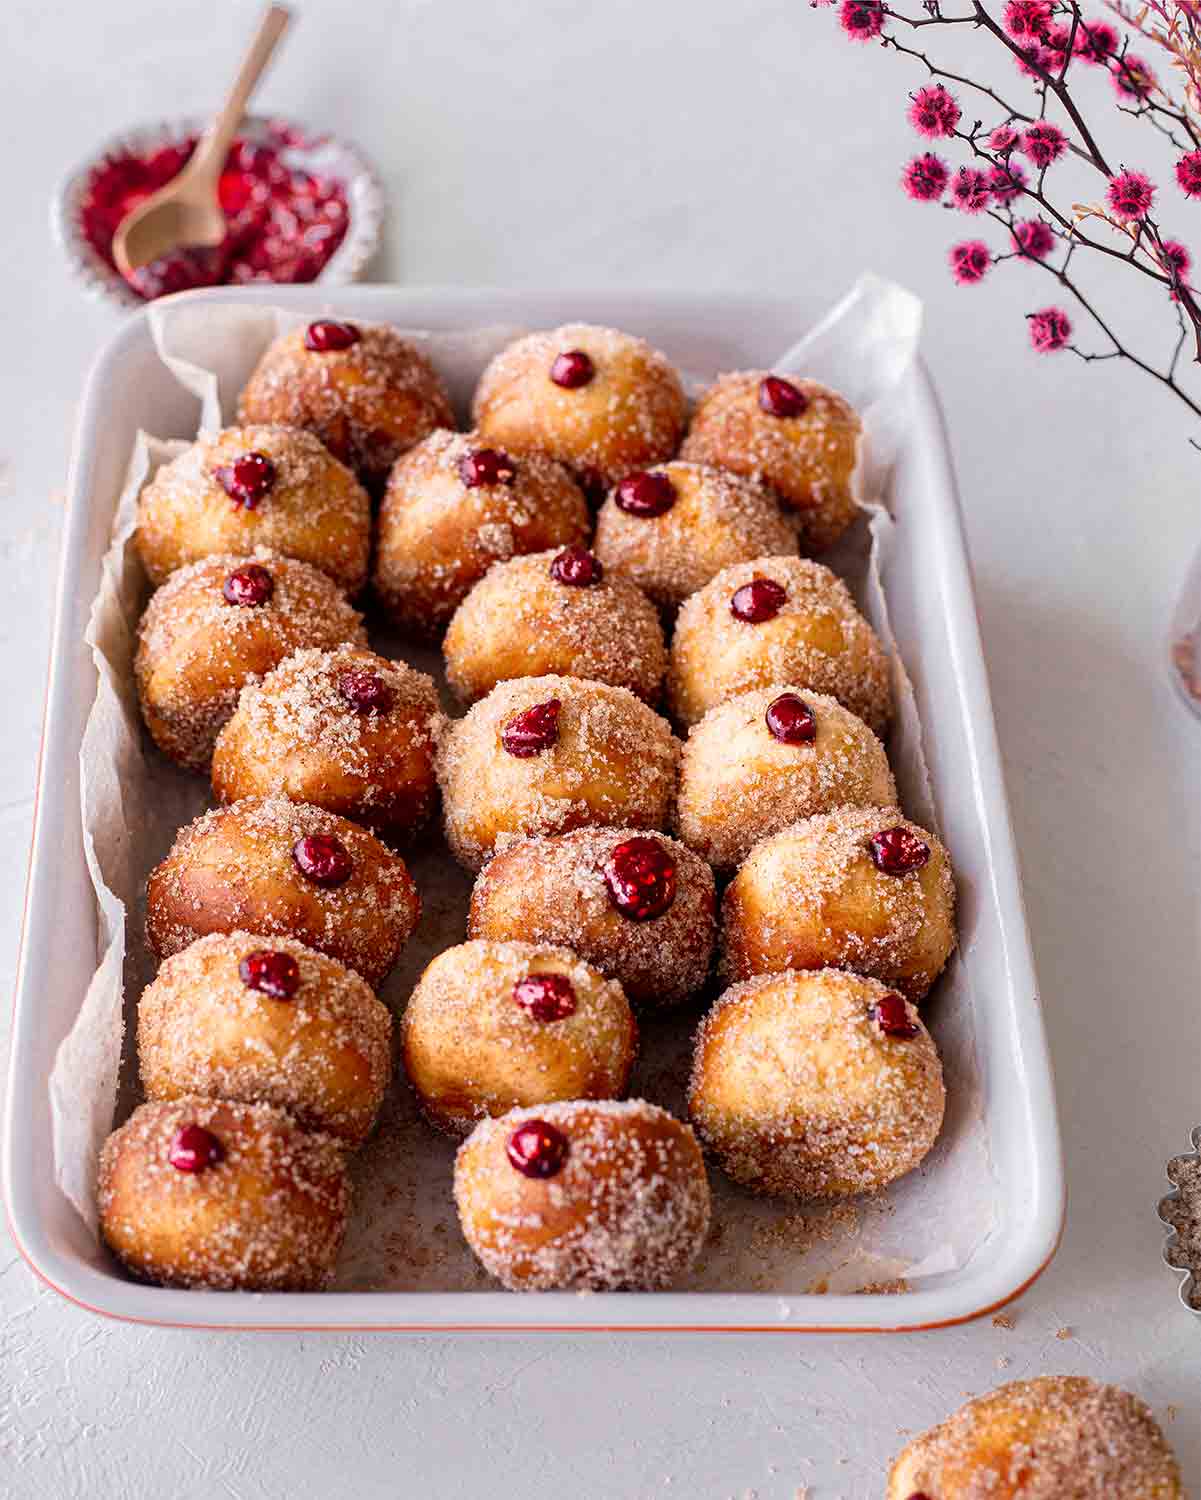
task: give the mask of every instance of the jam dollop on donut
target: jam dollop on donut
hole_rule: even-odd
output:
[[[387,840],[399,839],[424,823],[436,802],[435,739],[442,718],[434,683],[425,673],[354,646],[328,651],[309,649],[296,652],[260,680],[243,688],[237,710],[219,735],[212,761],[213,794],[225,804],[247,796],[285,795],[291,801],[311,803],[365,825]]]
[[[312,432],[332,454],[352,469],[372,496],[379,497],[394,461],[437,428],[456,425],[448,391],[424,352],[390,326],[321,318],[276,339],[264,353],[240,397],[240,423],[278,423]]]
[[[366,635],[361,618],[331,579],[308,564],[261,549],[252,555],[213,555],[179,570],[153,595],[140,621],[134,668],[143,720],[159,749],[177,763],[194,771],[207,771],[218,734],[235,711],[241,690],[300,648],[331,648],[347,643],[365,648]]]
[[[269,1105],[186,1096],[143,1104],[104,1142],[99,1163],[98,1202],[101,1232],[110,1249],[133,1275],[165,1286],[250,1291],[306,1291],[323,1289],[332,1278],[347,1223],[349,1196],[343,1147],[330,1135],[301,1129],[285,1111]]]
[[[201,436],[176,458],[160,467],[139,495],[135,545],[152,583],[161,585],[175,570],[213,554],[249,553],[261,545],[313,565],[333,578],[347,594],[356,594],[366,582],[370,537],[370,501],[353,474],[310,433],[283,426],[252,425]]]
[[[675,826],[681,839],[720,869],[731,869],[746,857],[756,842],[804,818],[842,806],[895,807],[896,788],[883,746],[866,724],[831,697],[785,683],[749,690],[714,707],[691,729],[682,751]]]
[[[853,486],[863,427],[851,404],[835,392],[811,380],[777,377],[761,370],[723,374],[698,400],[680,455],[684,459],[725,468],[767,484],[800,522],[805,550],[821,552],[833,545],[856,517],[858,508]]]
[[[1127,1391],[1081,1376],[1052,1375],[1008,1383],[965,1404],[939,1425],[911,1440],[895,1461],[888,1477],[887,1500],[912,1500],[918,1493],[947,1499],[985,1495],[991,1500],[1128,1500],[1182,1500],[1184,1491],[1176,1458],[1145,1402]]]
[[[524,677],[502,683],[446,730],[439,748],[439,773],[447,838],[454,856],[468,869],[478,870],[496,849],[523,835],[563,832],[586,825],[662,828],[668,819],[675,780],[678,745],[667,723],[628,690],[574,677]]]
[[[410,634],[429,638],[440,633],[463,600],[494,564],[522,554],[586,543],[591,526],[585,497],[567,469],[542,453],[506,450],[506,467],[479,467],[483,445],[479,435],[438,430],[403,457],[393,469],[380,512],[374,578],[376,594],[396,625]]]
[[[590,488],[608,489],[626,475],[671,458],[679,446],[687,416],[687,401],[679,376],[664,356],[644,341],[613,329],[584,324],[572,324],[520,338],[495,357],[484,372],[475,395],[474,417],[482,438],[517,452],[537,450],[571,467]]]
[[[892,702],[888,655],[857,607],[845,583],[821,564],[794,556],[764,556],[722,570],[686,601],[678,614],[672,639],[669,695],[673,716],[685,725],[697,722],[711,707],[749,689],[783,682],[831,695],[882,736],[891,718]]]
[[[647,1010],[679,1005],[702,987],[708,975],[715,937],[715,890],[712,872],[706,863],[674,839],[633,829],[588,828],[557,836],[525,839],[505,846],[483,869],[473,889],[469,921],[471,937],[564,945],[607,976],[618,980],[632,1003]],[[656,846],[655,858],[644,846]]]
[[[607,569],[630,577],[662,608],[673,609],[727,567],[766,555],[795,553],[797,546],[796,526],[783,513],[775,496],[755,481],[724,470],[695,463],[673,461],[627,477],[613,491],[598,512],[595,551]],[[670,495],[670,503],[663,503],[662,491]]]
[[[621,986],[565,948],[531,943],[473,940],[445,950],[429,964],[409,999],[402,1025],[402,1054],[406,1072],[428,1120],[452,1134],[465,1135],[481,1117],[502,1115],[510,1109],[567,1099],[620,1097],[624,1092],[636,1050],[636,1026]]]
[[[626,688],[650,704],[657,703],[668,658],[658,612],[638,586],[618,573],[606,573],[596,556],[579,545],[557,551],[542,551],[494,564],[454,613],[443,643],[448,681],[459,699],[473,703],[501,682],[515,678],[556,675],[584,678]]]
[[[892,992],[875,980],[831,970],[758,976],[734,986],[719,999],[698,1030],[689,1098],[689,1113],[702,1139],[730,1177],[756,1191],[801,1197],[836,1198],[877,1190],[917,1167],[932,1147],[942,1124],[945,1093],[937,1048],[913,1008],[908,1006],[905,1034],[879,1026],[877,1011]]]
[[[420,899],[404,862],[364,829],[325,810],[281,798],[250,797],[205,814],[180,831],[168,856],[150,875],[147,888],[146,938],[154,954],[165,959],[208,933],[251,932],[265,937],[289,936],[342,962],[377,988],[390,971],[419,919]]]
[[[139,1002],[137,1037],[141,1081],[147,1098],[169,1100],[189,1095],[248,1103],[270,1103],[285,1109],[305,1128],[325,1131],[354,1147],[371,1131],[391,1075],[391,1015],[363,979],[335,960],[286,937],[235,932],[209,934],[166,960]]]
[[[583,1290],[652,1289],[668,1287],[689,1270],[705,1240],[710,1214],[709,1187],[700,1150],[689,1126],[641,1099],[622,1103],[575,1100],[519,1110],[481,1122],[457,1152],[453,1190],[464,1235],[486,1269],[512,1290]]]
[[[951,864],[945,848],[934,835],[905,820],[898,808],[840,808],[798,822],[754,845],[727,888],[722,907],[722,947],[725,972],[735,981],[759,973],[836,967],[875,977],[917,1003],[927,994],[955,947],[955,895]],[[922,865],[898,876],[881,871],[872,855],[873,842],[881,829],[900,830],[927,849]]]

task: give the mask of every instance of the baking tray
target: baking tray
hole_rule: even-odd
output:
[[[639,1294],[372,1292],[261,1295],[180,1291],[138,1285],[123,1277],[54,1184],[48,1080],[57,1049],[73,1020],[96,963],[98,926],[80,831],[78,756],[97,676],[83,636],[130,450],[139,427],[162,436],[191,437],[198,419],[197,401],[163,373],[144,311],[127,321],[95,360],[85,390],[70,470],[24,924],[15,993],[3,1166],[10,1224],[20,1251],[46,1283],[89,1310],[132,1321],[192,1327],[439,1331],[902,1331],[945,1326],[987,1313],[1018,1295],[1047,1265],[1058,1243],[1065,1209],[1062,1158],[1049,1061],[953,473],[943,420],[930,376],[920,364],[909,376],[912,417],[885,493],[901,537],[885,572],[891,624],[914,686],[942,836],[954,854],[960,897],[960,962],[976,1002],[975,1043],[996,1193],[996,1228],[964,1267],[926,1278],[907,1294],[827,1295],[738,1291]],[[338,314],[441,331],[503,323],[538,327],[579,319],[625,327],[644,335],[689,369],[714,370],[770,364],[786,330],[803,329],[825,309],[812,297],[766,298],[684,293],[376,287],[341,288],[335,296]],[[271,288],[268,301],[304,317],[335,310],[321,288]],[[261,288],[185,294],[214,301],[264,302]]]

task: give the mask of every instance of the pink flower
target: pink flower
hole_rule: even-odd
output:
[[[932,153],[925,153],[907,163],[902,175],[902,186],[909,197],[917,201],[934,201],[940,199],[947,186],[949,178],[949,168],[943,160]]]
[[[950,194],[956,207],[969,214],[979,213],[988,207],[992,195],[988,179],[982,171],[961,165],[951,183]]]
[[[840,23],[847,36],[858,41],[872,41],[882,32],[885,18],[882,0],[842,0],[839,12]]]
[[[1046,259],[1056,247],[1056,236],[1048,224],[1039,218],[1015,222],[1013,234],[1018,254],[1023,257],[1040,261]]]
[[[1164,241],[1160,257],[1161,263],[1167,272],[1174,273],[1180,283],[1187,284],[1187,278],[1192,266],[1191,254],[1182,243],[1174,241]]]
[[[988,138],[988,145],[994,153],[1003,155],[1013,150],[1019,144],[1019,132],[1011,125],[1007,123],[998,126],[990,134]]]
[[[1048,56],[1049,70],[1057,74],[1064,70],[1069,59],[1068,46],[1071,28],[1064,24],[1057,24],[1048,28],[1042,39]]]
[[[1060,309],[1052,307],[1027,315],[1031,344],[1035,351],[1041,353],[1055,352],[1064,348],[1071,336],[1072,328],[1066,313]]]
[[[999,203],[1008,204],[1026,191],[1027,181],[1024,171],[1019,163],[1010,160],[1003,164],[992,167],[988,180],[992,194]]]
[[[1156,189],[1145,173],[1129,170],[1124,170],[1110,179],[1107,196],[1110,207],[1118,218],[1129,221],[1140,220],[1146,217],[1152,206]]]
[[[953,135],[961,119],[961,108],[946,88],[939,84],[921,88],[913,97],[908,116],[911,123],[919,133],[929,138],[949,137]]]
[[[1047,121],[1041,121],[1027,128],[1022,138],[1021,149],[1037,168],[1044,169],[1064,154],[1068,145],[1067,137],[1059,127]]]
[[[958,284],[967,285],[978,283],[990,268],[992,260],[988,245],[979,240],[971,240],[954,245],[949,252],[949,260],[953,277]]]
[[[1141,100],[1146,98],[1156,86],[1155,74],[1149,65],[1140,58],[1128,55],[1123,59],[1114,59],[1112,65],[1114,86],[1120,97]]]
[[[1043,73],[1057,73],[1060,63],[1058,56],[1049,49],[1037,42],[1033,42],[1020,48],[1019,53],[1015,59],[1019,71],[1031,78],[1040,79]]]
[[[1177,182],[1186,196],[1191,197],[1201,196],[1201,150],[1194,150],[1181,157],[1176,164],[1175,171]]]
[[[1016,40],[1023,41],[1042,37],[1050,24],[1052,15],[1052,0],[1007,0],[1003,13],[1003,24],[1008,34]]]
[[[1120,38],[1116,28],[1103,21],[1081,23],[1078,27],[1073,51],[1085,62],[1092,64],[1105,64],[1117,51],[1120,44]]]

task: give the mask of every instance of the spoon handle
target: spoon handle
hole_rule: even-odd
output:
[[[217,174],[221,170],[252,93],[291,20],[291,11],[282,4],[271,4],[264,14],[224,104],[204,134],[193,157],[193,169],[199,172]]]

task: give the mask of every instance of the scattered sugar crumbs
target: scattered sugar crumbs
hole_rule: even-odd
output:
[[[992,1317],[992,1327],[1004,1330],[1011,1330],[1015,1328],[1016,1324],[1016,1320],[1014,1316],[1004,1313],[998,1313]]]

